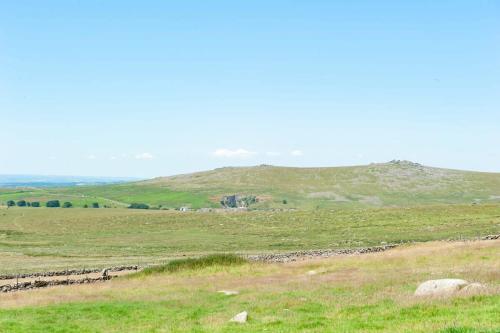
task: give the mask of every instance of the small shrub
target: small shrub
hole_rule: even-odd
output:
[[[92,202],[92,208],[99,208],[99,203],[98,202],[94,202],[93,204]]]
[[[36,208],[40,207],[40,202],[36,201],[32,202],[31,203],[31,207],[35,207]]]
[[[53,208],[60,207],[60,201],[58,200],[51,200],[46,202],[46,207]]]
[[[286,205],[287,204],[287,200],[285,199],[281,202]]]
[[[171,261],[164,265],[145,268],[143,271],[137,274],[144,275],[148,275],[156,273],[171,273],[183,270],[198,270],[212,266],[235,266],[247,263],[247,260],[239,256],[232,254],[213,254],[197,258],[179,259]]]
[[[64,202],[62,207],[65,208],[72,208],[73,206],[74,205],[70,202]]]
[[[149,205],[142,203],[133,203],[127,208],[132,209],[149,209]]]
[[[20,200],[18,201],[17,202],[17,206],[20,207],[25,207],[27,204],[25,200]]]
[[[88,208],[88,204],[84,204],[83,207],[84,208]]]

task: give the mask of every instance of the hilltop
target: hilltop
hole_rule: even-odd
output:
[[[455,170],[431,167],[412,162],[395,160],[390,162],[358,166],[309,168],[284,167],[265,165],[250,167],[226,167],[207,171],[121,184],[48,189],[10,190],[0,191],[0,202],[12,198],[38,199],[44,200],[56,197],[84,202],[99,201],[110,206],[126,205],[132,202],[140,202],[172,208],[187,206],[195,208],[220,206],[219,202],[222,196],[234,194],[257,196],[259,202],[251,207],[258,208],[295,208],[304,209],[338,207],[363,207],[408,206],[434,204],[450,204],[500,202],[500,173],[490,173]]]

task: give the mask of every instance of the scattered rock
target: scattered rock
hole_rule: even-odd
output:
[[[387,163],[393,164],[405,166],[416,167],[422,167],[422,165],[418,163],[406,160],[392,160],[389,162]]]
[[[242,311],[244,312],[239,313],[233,317],[230,321],[231,322],[242,323],[246,323],[248,318],[248,314],[247,311]]]
[[[446,296],[451,295],[459,291],[463,288],[470,284],[468,282],[461,279],[440,279],[438,280],[430,280],[423,283],[419,285],[415,292],[415,296]]]
[[[227,296],[238,295],[239,293],[239,291],[229,290],[221,290],[219,291],[218,292],[218,293],[222,293]]]
[[[500,234],[496,234],[498,235],[488,235],[481,238],[483,240],[495,240],[500,239]]]

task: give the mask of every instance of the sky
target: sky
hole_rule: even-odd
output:
[[[291,166],[342,166],[405,159],[432,166],[483,171],[500,172],[500,1],[462,1],[319,1],[268,0],[238,1],[201,0],[165,1],[96,1],[0,1],[0,174],[33,174],[147,177],[171,175],[228,166],[268,164]]]

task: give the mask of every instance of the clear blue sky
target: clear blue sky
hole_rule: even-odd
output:
[[[18,1],[0,2],[0,173],[24,173],[151,177],[208,169],[221,166],[268,164],[299,166],[334,166],[407,159],[434,166],[500,172],[500,1],[463,1],[115,1]]]

